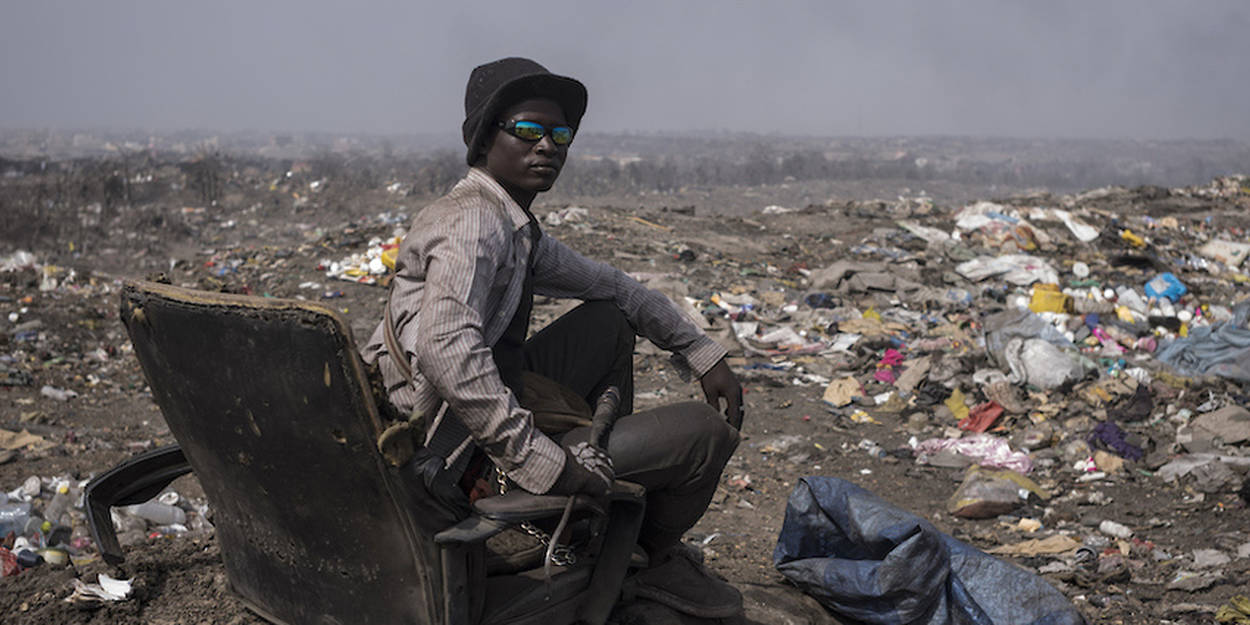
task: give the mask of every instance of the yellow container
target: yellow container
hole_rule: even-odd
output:
[[[397,246],[394,248],[384,249],[381,256],[382,262],[388,270],[394,271],[398,250]]]
[[[1133,246],[1139,248],[1143,248],[1147,245],[1146,241],[1139,236],[1129,230],[1125,229],[1120,232],[1120,237],[1124,240],[1128,242]]]
[[[1061,292],[1057,284],[1038,284],[1034,288],[1029,307],[1031,311],[1038,313],[1044,312],[1061,313],[1072,313],[1074,309],[1072,297]]]

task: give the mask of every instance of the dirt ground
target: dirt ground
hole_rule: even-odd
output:
[[[943,427],[927,409],[867,410],[876,422],[856,422],[820,401],[824,386],[769,367],[790,358],[821,372],[813,357],[740,355],[733,362],[746,388],[747,417],[740,446],[725,472],[713,506],[687,538],[702,547],[710,566],[740,588],[748,600],[748,621],[762,623],[836,623],[775,571],[772,556],[788,496],[801,476],[822,475],[847,479],[934,523],[939,529],[985,550],[1030,538],[1012,522],[1027,517],[1082,539],[1108,519],[1131,527],[1139,539],[1116,567],[1048,573],[1045,577],[1074,603],[1091,623],[1210,623],[1217,607],[1250,587],[1250,558],[1234,559],[1220,568],[1212,583],[1195,590],[1169,588],[1195,549],[1214,547],[1230,552],[1250,539],[1247,502],[1234,491],[1207,493],[1155,478],[1144,466],[1087,482],[1058,461],[1033,475],[1053,495],[1048,502],[1032,500],[1006,517],[965,520],[948,514],[945,504],[963,477],[962,469],[918,465],[907,446],[911,436],[940,436]],[[102,236],[31,249],[43,264],[59,266],[59,286],[42,291],[45,273],[31,269],[0,273],[0,311],[17,313],[0,334],[7,371],[29,372],[30,382],[0,386],[0,429],[28,431],[53,443],[41,451],[22,450],[0,465],[0,490],[13,490],[30,476],[84,480],[143,450],[173,442],[146,386],[117,315],[118,279],[163,273],[173,284],[321,301],[342,312],[361,341],[378,321],[385,292],[381,287],[327,278],[319,264],[364,250],[372,237],[389,237],[424,200],[374,191],[333,196],[296,207],[267,199],[272,189],[229,192],[217,208],[168,203],[119,211]],[[745,292],[782,291],[788,301],[803,302],[802,272],[850,256],[852,248],[894,226],[896,205],[825,197],[796,212],[719,215],[710,207],[688,210],[619,198],[583,203],[590,211],[581,221],[546,226],[546,231],[582,252],[638,275],[675,277],[696,300],[737,288]],[[129,545],[123,574],[137,584],[131,599],[85,610],[66,602],[74,576],[91,580],[109,567],[88,557],[74,568],[39,567],[0,581],[0,621],[7,623],[262,623],[231,594],[211,530],[181,533],[152,532]],[[642,344],[635,359],[639,407],[701,396],[697,386],[680,381],[664,355]],[[1141,427],[1142,433],[1166,447],[1172,436],[1167,423]],[[192,477],[173,485],[185,500],[198,503],[201,494]],[[42,336],[19,342],[13,327],[34,319]],[[562,305],[540,300],[535,313],[539,323],[555,317]],[[1199,213],[1235,223],[1244,205]],[[40,394],[45,385],[78,393],[66,402]],[[1191,410],[1208,396],[1193,392],[1172,401]],[[1014,560],[1034,572],[1054,558],[1041,556]],[[564,201],[537,205],[538,215],[564,208]],[[907,419],[919,410],[930,422],[918,429]],[[867,438],[888,453],[871,455],[861,444]],[[955,354],[970,364],[980,357],[968,349]],[[1214,391],[1236,395],[1240,389],[1215,385]]]

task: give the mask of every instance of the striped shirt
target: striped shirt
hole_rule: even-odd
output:
[[[414,380],[410,385],[388,355],[381,322],[361,352],[366,362],[377,362],[391,402],[405,414],[417,410],[434,419],[427,445],[454,464],[474,442],[512,479],[529,492],[544,493],[551,487],[563,468],[564,453],[556,443],[534,427],[532,416],[501,381],[490,348],[500,339],[519,305],[532,242],[528,215],[484,169],[473,168],[450,192],[418,213],[399,249],[389,305],[398,339],[413,370]],[[638,333],[675,354],[699,377],[712,368],[727,352],[699,330],[665,295],[647,288],[612,266],[588,259],[546,234],[541,234],[534,255],[533,292],[544,296],[615,302]]]

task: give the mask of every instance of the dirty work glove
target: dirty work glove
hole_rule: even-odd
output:
[[[580,442],[570,447],[563,447],[566,456],[563,470],[546,494],[559,495],[587,494],[594,496],[602,496],[607,494],[614,479],[614,472],[611,460],[606,452],[585,442]]]

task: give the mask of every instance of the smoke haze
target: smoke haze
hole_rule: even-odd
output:
[[[1250,138],[1250,5],[1234,0],[1189,3],[1148,1],[950,2],[633,2],[617,5],[551,0],[524,3],[360,2],[345,5],[311,0],[204,3],[121,0],[106,2],[9,2],[0,29],[0,128],[77,127],[398,133],[454,133],[460,125],[465,80],[472,66],[506,55],[527,56],[587,84],[591,102],[584,132],[725,130],[793,134],[850,135],[937,134],[1113,138]]]

